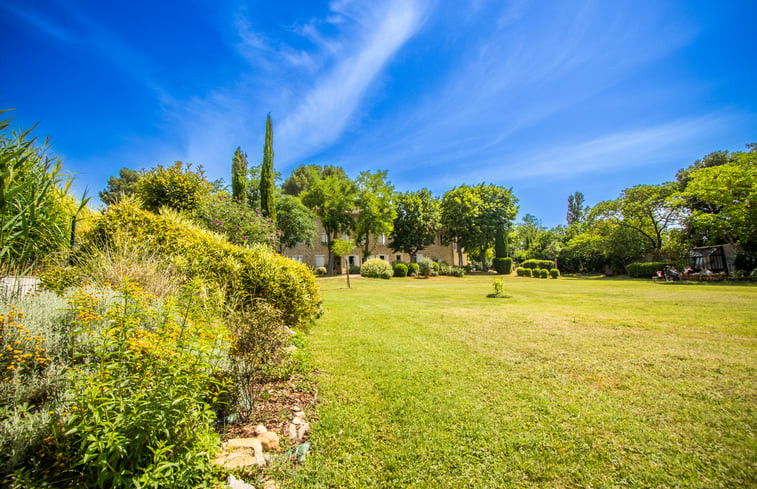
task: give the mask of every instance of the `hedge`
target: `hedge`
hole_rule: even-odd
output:
[[[670,264],[667,262],[648,262],[644,263],[633,263],[628,265],[626,269],[630,277],[641,278],[652,278],[657,276],[656,272],[661,271]]]
[[[388,261],[378,258],[374,258],[368,260],[361,265],[361,275],[364,277],[375,278],[390,279],[394,274],[394,270],[392,266]]]
[[[550,260],[545,260],[529,259],[522,263],[521,267],[529,269],[544,269],[548,270],[554,268],[554,262]]]
[[[504,258],[495,258],[493,261],[493,267],[497,272],[499,274],[507,275],[511,274],[512,270],[512,259],[508,257]]]

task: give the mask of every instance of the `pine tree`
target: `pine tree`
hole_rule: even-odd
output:
[[[244,154],[239,146],[235,152],[232,160],[231,179],[232,197],[236,199],[242,204],[246,203],[247,195],[248,177],[247,158],[245,152]]]
[[[275,221],[274,182],[273,161],[274,155],[272,146],[273,144],[272,125],[269,113],[267,117],[264,151],[263,160],[260,173],[260,183],[261,211],[262,215]]]

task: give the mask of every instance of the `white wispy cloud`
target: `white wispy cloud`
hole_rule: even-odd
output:
[[[412,1],[394,1],[369,8],[357,8],[350,2],[334,2],[331,6],[332,11],[359,24],[364,35],[350,43],[347,52],[338,53],[342,59],[307,92],[302,97],[302,101],[281,123],[279,130],[281,144],[279,153],[285,163],[310,155],[338,139],[363,100],[367,90],[390,59],[417,30],[423,22],[423,10]],[[316,30],[312,26],[308,29],[310,37],[316,39],[319,45],[329,45],[312,32]]]

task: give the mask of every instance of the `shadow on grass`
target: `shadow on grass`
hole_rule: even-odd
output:
[[[487,295],[487,298],[498,298],[503,299],[512,298],[512,296],[510,295],[499,295],[492,293],[491,293]]]

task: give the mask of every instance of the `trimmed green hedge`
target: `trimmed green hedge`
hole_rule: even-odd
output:
[[[406,277],[408,272],[408,266],[403,263],[396,263],[394,266],[394,276],[397,277]]]
[[[647,262],[645,263],[633,263],[628,265],[626,269],[630,277],[641,278],[652,278],[657,276],[656,272],[664,270],[664,267],[670,264],[667,262]]]
[[[499,274],[507,275],[511,274],[512,270],[512,259],[508,257],[504,258],[495,258],[493,261],[493,267],[497,272]]]
[[[228,298],[245,302],[261,298],[283,313],[286,324],[292,327],[299,326],[320,314],[321,295],[313,274],[306,266],[276,253],[264,244],[242,247],[231,244],[222,236],[196,226],[176,212],[166,211],[159,215],[141,209],[129,202],[123,202],[109,207],[106,212],[97,218],[86,240],[90,246],[107,246],[111,238],[119,233],[125,234],[129,238],[146,245],[157,253],[168,257],[175,266],[192,277],[198,277],[226,293]]]
[[[550,274],[551,278],[556,279],[560,276],[560,273],[558,269],[554,268],[549,270],[549,276]]]
[[[531,277],[532,275],[532,270],[528,268],[521,268],[523,267],[516,269],[517,276],[526,277]]]
[[[419,265],[416,263],[409,263],[408,266],[408,275],[411,276],[417,276],[418,274],[419,269]]]
[[[550,260],[545,260],[529,259],[522,263],[521,267],[529,269],[544,269],[548,270],[554,268],[554,262]]]

